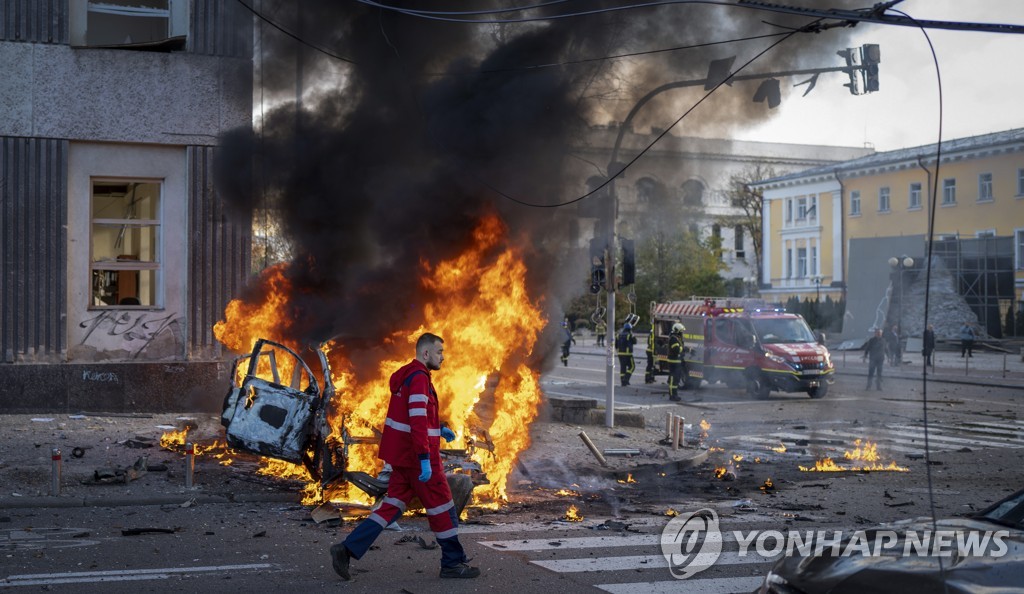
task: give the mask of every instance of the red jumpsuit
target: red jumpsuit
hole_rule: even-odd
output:
[[[440,458],[440,427],[437,396],[430,377],[430,372],[422,362],[413,360],[394,373],[390,379],[391,396],[378,456],[393,467],[389,481],[388,492],[378,509],[356,527],[343,542],[353,558],[360,559],[384,528],[400,516],[414,497],[418,497],[426,510],[429,524],[442,550],[442,567],[455,567],[467,560],[457,535],[458,518]],[[432,471],[431,477],[425,482],[419,482],[420,460],[429,460]]]

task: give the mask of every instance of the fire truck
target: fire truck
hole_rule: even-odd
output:
[[[834,380],[834,368],[829,351],[814,335],[802,316],[769,305],[760,299],[713,297],[694,297],[689,300],[650,304],[655,338],[655,373],[667,373],[669,335],[675,322],[683,324],[685,383],[687,389],[698,389],[703,381],[724,383],[733,388],[744,389],[754,398],[766,399],[772,390],[784,392],[806,392],[812,399],[825,396]]]

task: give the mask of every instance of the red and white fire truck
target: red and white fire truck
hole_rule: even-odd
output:
[[[657,373],[668,373],[668,337],[675,322],[684,324],[684,359],[686,367],[685,385],[687,389],[697,389],[704,381],[725,383],[731,387],[746,389],[751,396],[764,400],[772,390],[787,392],[807,392],[812,399],[824,397],[834,380],[834,367],[828,349],[818,341],[802,316],[769,306],[760,299],[713,297],[694,297],[689,300],[651,304],[651,316],[655,338],[655,364]]]

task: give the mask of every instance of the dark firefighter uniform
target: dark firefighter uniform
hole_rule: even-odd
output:
[[[684,380],[685,365],[683,360],[684,344],[681,331],[674,330],[670,335],[667,361],[669,364],[669,394],[670,400],[675,401],[682,400],[677,393]]]
[[[633,353],[633,348],[637,341],[632,332],[632,324],[626,323],[616,339],[616,348],[620,366],[620,378],[622,387],[628,386],[632,374],[635,369],[635,365]]]
[[[458,517],[440,457],[441,428],[439,421],[437,396],[427,367],[420,360],[413,360],[394,373],[390,379],[391,398],[379,449],[379,457],[393,467],[386,496],[377,510],[372,513],[349,534],[343,543],[353,558],[360,559],[383,530],[403,513],[412,499],[417,496],[425,509],[429,525],[442,551],[441,564],[443,568],[455,567],[468,561],[458,537]],[[426,483],[418,480],[421,470],[421,460],[428,460],[432,473]]]
[[[646,356],[645,383],[650,384],[655,382],[655,365],[654,361],[655,347],[655,327],[653,322],[652,322],[645,349]]]
[[[564,334],[564,340],[562,345],[561,360],[563,366],[567,366],[570,353],[570,346],[576,342],[567,324],[563,323],[562,326]]]

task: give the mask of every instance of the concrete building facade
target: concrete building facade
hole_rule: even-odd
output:
[[[0,183],[0,268],[4,281],[0,299],[0,410],[178,410],[210,405],[222,397],[223,353],[211,333],[227,302],[249,275],[250,225],[231,220],[215,195],[211,166],[219,133],[252,123],[252,16],[235,4],[211,0],[104,0],[44,0],[0,2]]]

